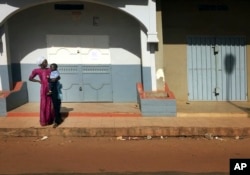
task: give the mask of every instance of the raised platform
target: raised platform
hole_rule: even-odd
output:
[[[200,136],[204,137],[207,133],[220,137],[234,137],[238,136],[243,137],[250,137],[250,118],[248,117],[250,114],[250,102],[193,102],[177,101],[177,117],[159,117],[155,116],[149,117],[140,117],[139,115],[140,111],[137,104],[127,103],[128,104],[120,103],[62,103],[62,112],[68,112],[69,115],[59,127],[55,129],[51,126],[41,127],[39,123],[39,103],[28,103],[8,112],[9,117],[0,117],[0,136],[30,136],[34,137],[51,136],[55,135],[60,136],[89,137],[108,137],[123,136],[127,137],[132,136],[138,136],[145,137],[149,135],[154,137],[167,136]],[[104,114],[111,114],[114,116],[109,116]],[[115,114],[122,114],[119,116],[113,114]]]
[[[176,100],[174,95],[172,91],[171,92],[166,83],[165,86],[165,91],[148,92],[143,90],[143,87],[141,83],[137,83],[138,102],[139,104],[142,115],[143,116],[154,116],[171,117],[175,117],[176,115]]]
[[[17,82],[15,85],[13,90],[11,91],[1,91],[0,96],[0,116],[5,116],[7,115],[7,111],[9,111],[24,104],[28,102],[28,96],[27,87],[27,83],[25,82]]]
[[[137,103],[133,103],[62,103],[61,110],[61,112],[64,118],[71,117],[141,117],[141,113]],[[36,102],[38,103],[27,103],[19,107],[12,110],[7,113],[7,117],[38,117],[39,115],[40,103]]]

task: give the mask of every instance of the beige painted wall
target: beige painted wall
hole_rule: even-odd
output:
[[[161,24],[162,19],[162,15],[161,11],[157,11],[156,15],[157,17],[157,34],[159,42],[158,45],[158,49],[155,55],[156,62],[155,60],[156,71],[157,89],[158,90],[164,90],[165,80],[165,68],[163,52],[163,44],[162,27],[162,22]],[[161,76],[161,70],[164,74],[164,77]],[[158,77],[157,75],[158,73]]]
[[[164,64],[166,68],[165,73],[166,81],[169,87],[174,93],[176,97],[176,99],[181,100],[186,100],[187,96],[187,74],[186,49],[186,45],[182,44],[177,44],[179,45],[164,45],[164,57],[168,59],[164,59]]]
[[[162,27],[163,60],[163,65],[165,72],[165,79],[170,88],[174,93],[177,99],[186,101],[188,98],[187,65],[187,36],[193,35],[200,36],[245,36],[247,40],[247,50],[246,54],[247,64],[247,74],[248,92],[250,91],[250,68],[250,24],[247,17],[250,13],[249,9],[250,5],[250,1],[240,0],[239,1],[229,0],[212,1],[196,0],[189,1],[183,0],[162,0],[157,3],[161,5],[161,18],[158,17],[157,23],[162,23]],[[202,10],[202,7],[212,8],[209,10]],[[248,100],[250,100],[249,92],[248,94]]]

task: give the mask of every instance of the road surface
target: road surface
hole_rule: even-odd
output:
[[[169,174],[180,175],[203,174],[201,175],[213,174],[224,175],[229,174],[229,162],[230,158],[250,158],[250,138],[234,139],[236,138],[221,138],[210,140],[206,138],[170,138],[166,137],[160,138],[136,138],[138,137],[128,138],[121,137],[115,138],[95,138],[73,137],[60,137],[52,136],[47,138],[21,137],[0,137],[0,174],[70,174],[79,175],[77,174],[106,175],[126,174],[133,175],[164,175]]]

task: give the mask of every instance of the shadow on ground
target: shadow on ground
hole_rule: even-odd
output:
[[[63,119],[66,119],[69,115],[70,112],[74,110],[73,108],[61,107],[61,114]]]

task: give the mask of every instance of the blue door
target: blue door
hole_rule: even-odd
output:
[[[66,102],[81,102],[83,97],[82,87],[82,83],[80,67],[77,65],[59,65],[58,69],[61,75],[61,79],[60,82],[62,85],[63,101]]]
[[[113,102],[111,75],[111,65],[60,65],[59,70],[61,75],[61,79],[60,81],[62,85],[63,101],[66,102]]]
[[[207,37],[195,36],[193,37],[188,37],[187,59],[188,67],[187,65],[188,77],[188,99],[192,101],[247,101],[247,92],[246,49],[246,41],[244,37]]]
[[[82,66],[82,75],[83,81],[82,79],[83,85],[83,101],[88,102],[112,102],[113,100],[112,93],[111,70],[111,66],[109,65],[86,65]]]
[[[111,72],[111,59],[109,45],[109,36],[103,35],[47,35],[48,59],[49,63],[57,63],[61,75],[61,79],[63,96],[63,102],[113,102],[113,88],[112,83]]]

